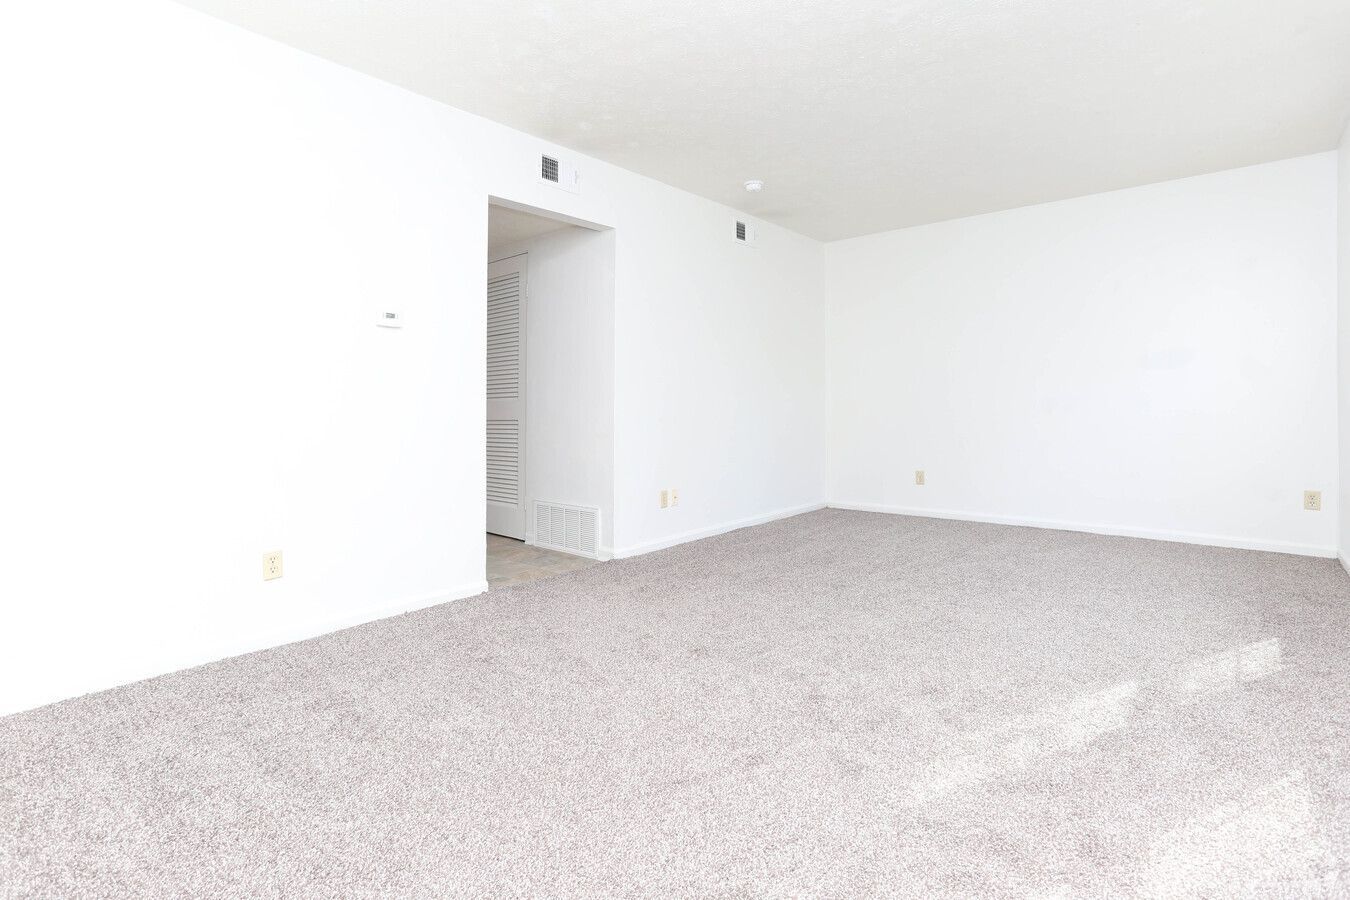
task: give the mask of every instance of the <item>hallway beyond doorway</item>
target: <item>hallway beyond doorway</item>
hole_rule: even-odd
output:
[[[598,560],[545,549],[494,534],[487,534],[487,579],[491,589],[528,582],[589,567],[598,564]]]

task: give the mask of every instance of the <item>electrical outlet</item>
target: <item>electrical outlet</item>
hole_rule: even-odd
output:
[[[925,485],[925,474],[924,470],[915,470],[915,484],[920,486]]]
[[[1321,492],[1309,490],[1304,492],[1303,497],[1303,509],[1310,511],[1320,511],[1322,507],[1321,504]]]
[[[678,489],[671,488],[673,489],[669,489],[669,500],[670,506],[679,506],[679,493]]]
[[[281,550],[263,554],[263,580],[273,580],[282,577],[282,555]]]
[[[668,508],[670,505],[669,491],[666,489],[662,489],[659,493],[659,506],[663,509]]]

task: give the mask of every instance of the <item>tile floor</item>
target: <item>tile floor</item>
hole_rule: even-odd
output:
[[[487,578],[491,588],[520,584],[597,565],[597,560],[549,550],[529,545],[521,541],[492,534],[487,534]]]

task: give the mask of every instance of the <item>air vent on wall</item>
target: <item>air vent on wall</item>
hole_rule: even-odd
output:
[[[756,230],[752,224],[745,219],[733,219],[733,238],[735,242],[745,245],[753,245],[757,237]]]
[[[547,502],[535,501],[535,545],[594,558],[598,555],[599,509]]]
[[[551,154],[541,154],[539,169],[539,180],[543,183],[558,187],[571,193],[580,193],[580,174],[577,168],[566,160]]]
[[[546,181],[558,184],[560,176],[559,163],[557,159],[545,155],[541,157],[541,178]]]

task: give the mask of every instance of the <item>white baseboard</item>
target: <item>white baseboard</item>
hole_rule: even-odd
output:
[[[822,502],[781,509],[770,512],[708,527],[687,531],[654,541],[620,548],[602,548],[603,558],[621,559],[640,555],[662,549],[748,527],[823,509],[828,505]]]
[[[0,716],[9,715],[71,698],[104,691],[167,674],[194,668],[238,656],[278,647],[424,608],[484,593],[489,586],[484,580],[387,603],[383,603],[329,617],[323,617],[277,629],[262,629],[247,638],[238,637],[222,642],[202,641],[193,648],[128,665],[124,663],[93,665],[59,688],[42,691],[7,691],[0,685]]]
[[[300,629],[295,636],[278,640],[263,645],[263,649],[316,637],[359,625],[484,593],[489,589],[486,579],[446,590],[441,590],[376,606],[315,622],[313,626]]]
[[[1337,558],[1342,568],[1350,575],[1350,562],[1345,555],[1341,553],[1337,553]]]
[[[484,580],[376,605],[263,634],[252,640],[218,648],[216,653],[209,658],[166,671],[173,671],[306,640],[387,618],[484,593],[488,590],[488,582]]]
[[[1103,524],[1075,522],[960,511],[893,506],[884,504],[837,501],[832,501],[827,505],[832,508],[912,516],[1062,530],[1231,548],[1244,549],[1328,558],[1336,558],[1338,554],[1335,548],[1289,542],[1190,532],[1140,528]]]
[[[527,533],[523,541],[527,545],[554,552],[577,556],[588,559],[605,560],[611,558],[605,555],[607,551],[604,547],[597,548],[596,553],[592,554],[557,546],[550,544],[542,544],[537,541],[534,535]]]

